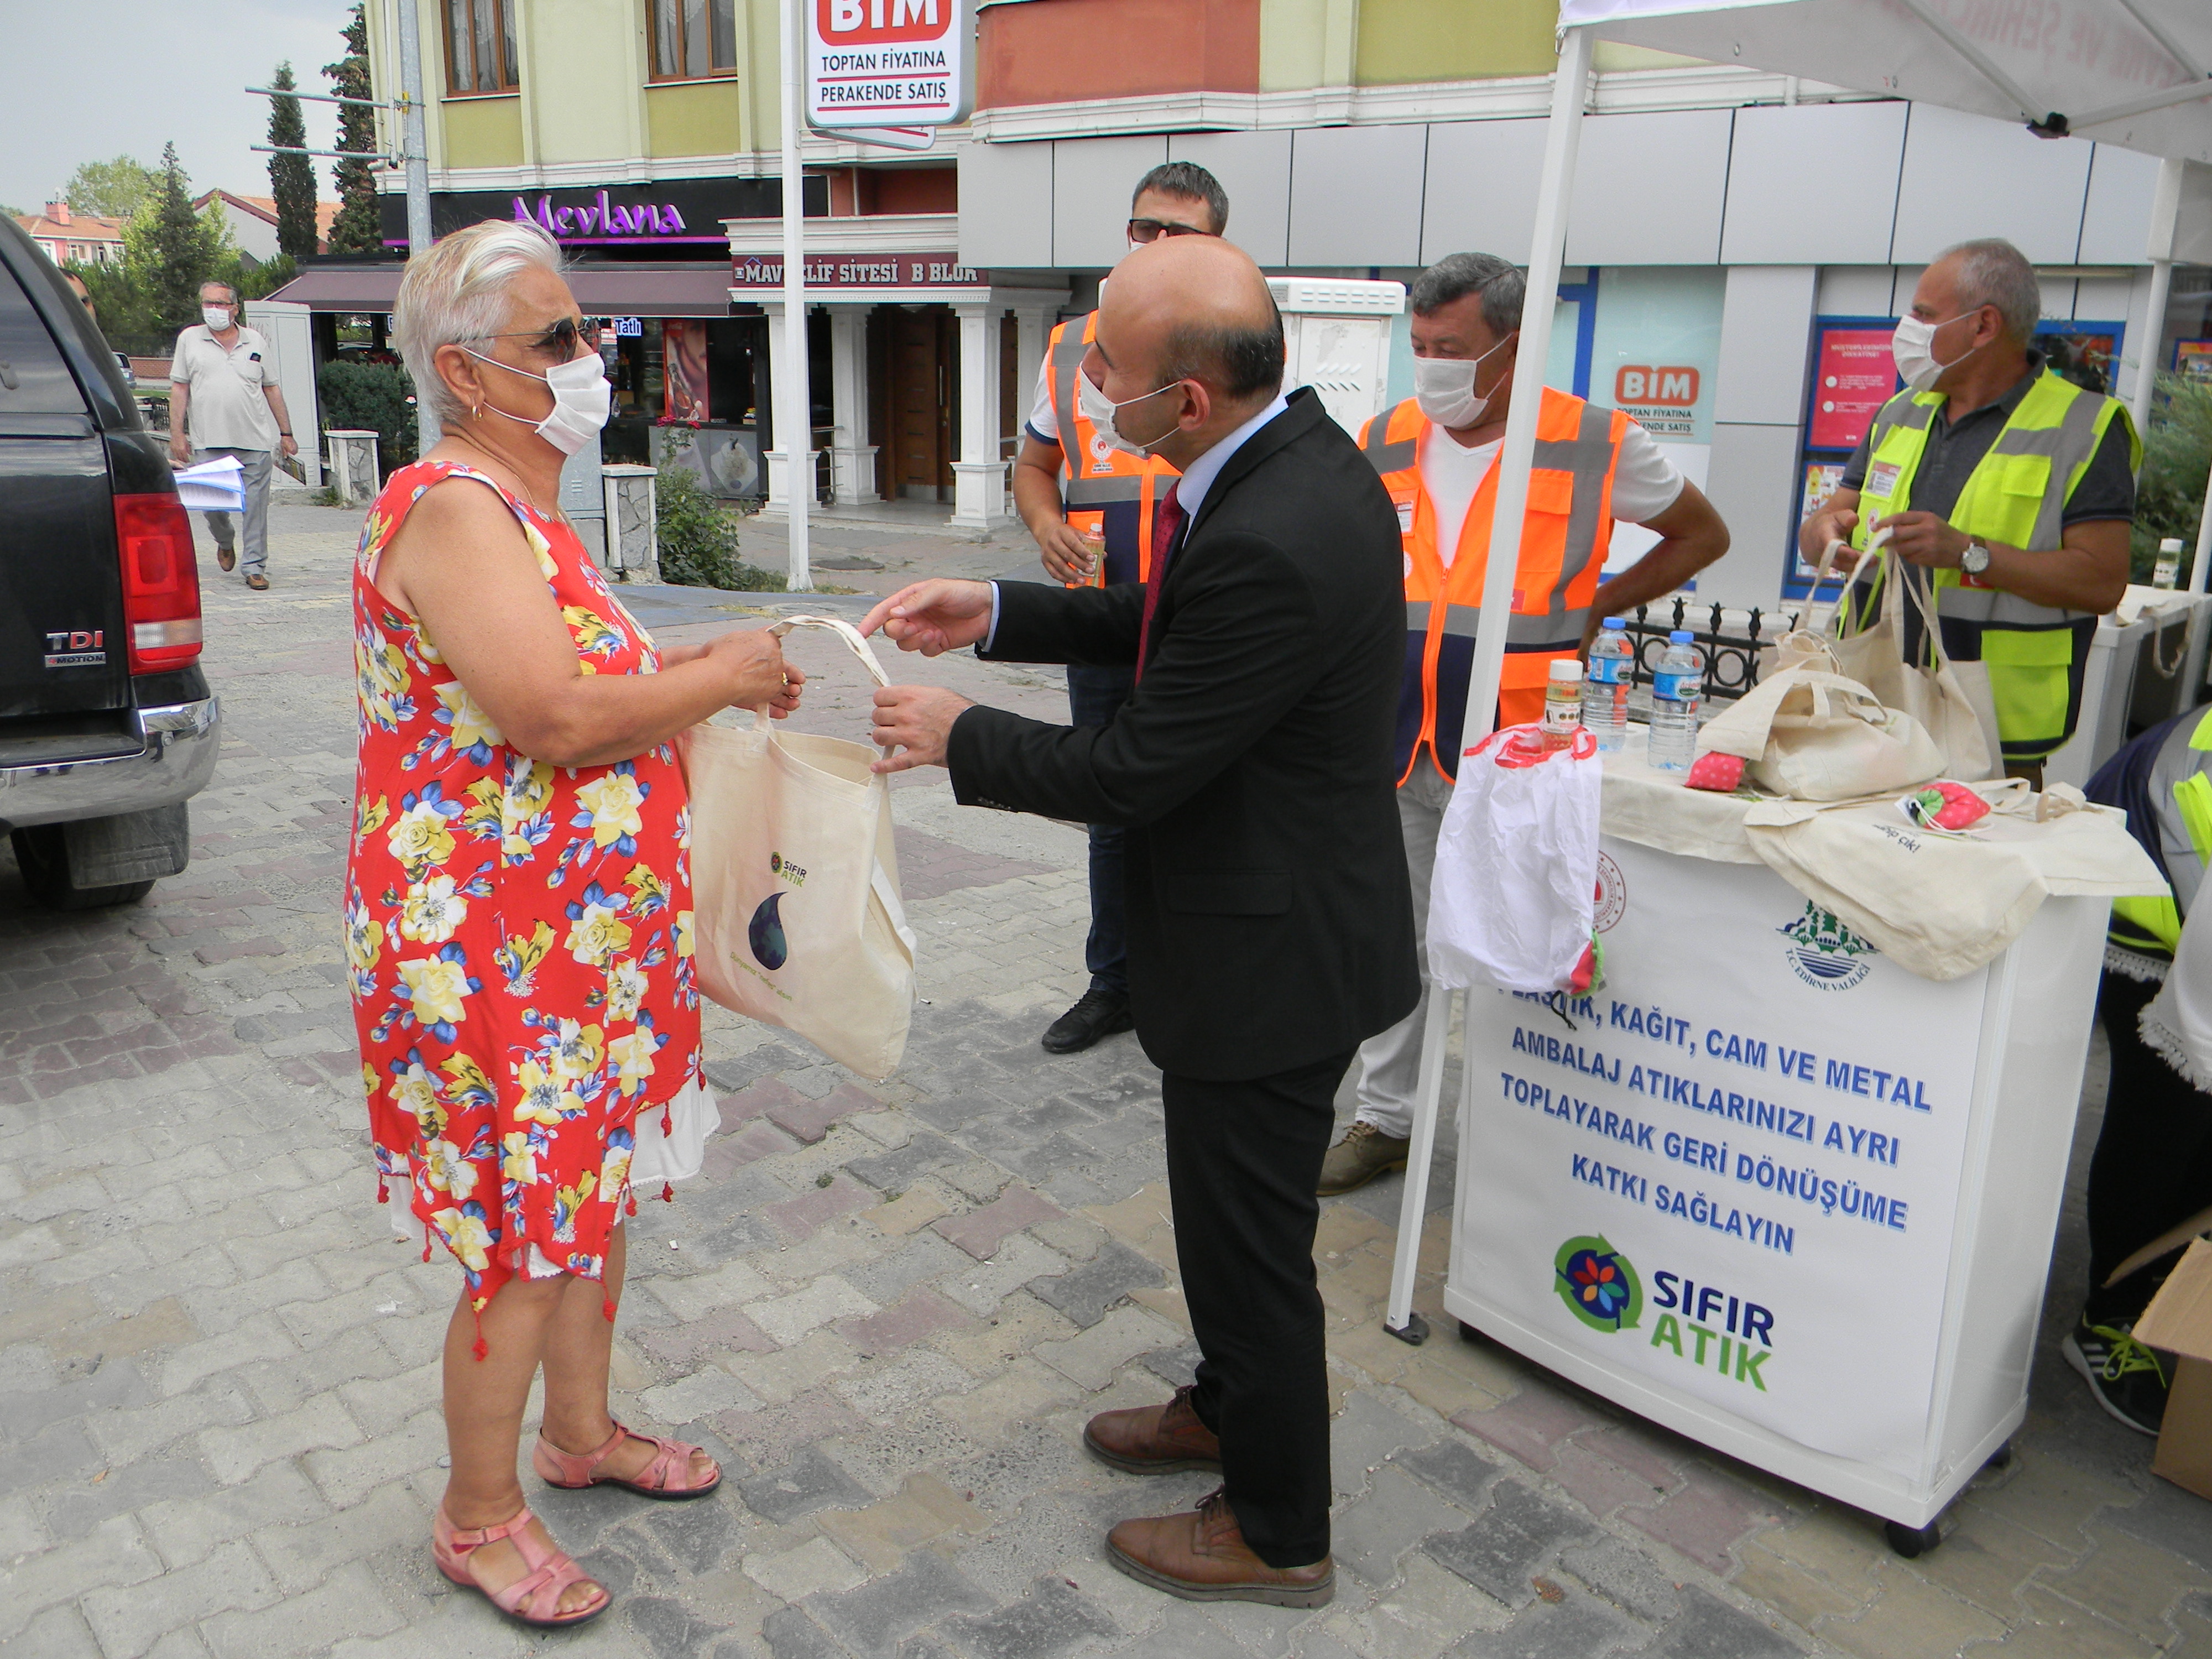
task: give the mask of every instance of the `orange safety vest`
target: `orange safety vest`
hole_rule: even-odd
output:
[[[1577,653],[1610,546],[1613,479],[1629,416],[1547,386],[1543,392],[1498,697],[1498,724],[1522,724],[1540,719],[1550,662]],[[1420,479],[1418,457],[1431,423],[1411,398],[1362,426],[1359,441],[1397,508],[1406,560],[1407,656],[1395,745],[1401,784],[1410,778],[1424,750],[1442,775],[1454,781],[1466,722],[1468,685],[1479,623],[1500,467],[1494,460],[1469,505],[1452,565],[1445,567],[1438,551],[1435,508]]]
[[[1154,504],[1164,484],[1180,476],[1177,469],[1161,459],[1133,455],[1103,443],[1079,408],[1076,380],[1096,331],[1096,311],[1079,319],[1060,323],[1051,332],[1048,349],[1052,398],[1063,453],[1062,495],[1066,520],[1079,530],[1101,524],[1106,538],[1106,584],[1140,583],[1149,579]]]

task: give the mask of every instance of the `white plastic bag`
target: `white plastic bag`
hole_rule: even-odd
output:
[[[1426,935],[1433,983],[1453,988],[1484,986],[1534,993],[1588,988],[1598,860],[1602,768],[1594,737],[1578,726],[1569,747],[1547,752],[1537,725],[1506,727],[1466,750],[1439,835]]]
[[[793,1031],[858,1074],[878,1081],[897,1069],[907,1036],[915,992],[915,938],[906,922],[898,883],[887,781],[870,769],[878,751],[871,744],[775,729],[763,708],[750,729],[700,724],[682,738],[691,803],[696,974],[702,993],[731,1010]],[[796,616],[776,626],[829,628],[856,652],[879,685],[890,683],[867,644],[849,624],[834,618]]]

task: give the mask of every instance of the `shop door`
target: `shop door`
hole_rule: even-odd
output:
[[[952,438],[954,318],[947,307],[933,306],[915,309],[889,307],[889,411],[887,495],[896,499],[935,501],[953,499]]]

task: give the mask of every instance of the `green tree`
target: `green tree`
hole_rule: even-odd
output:
[[[2160,538],[2178,538],[2185,544],[2179,580],[2186,586],[2212,459],[2212,383],[2188,376],[2160,374],[2144,446],[2144,459],[2138,479],[2137,509],[2133,528],[2134,580],[2149,580]]]
[[[382,252],[380,207],[368,161],[343,158],[335,164],[334,178],[341,205],[327,240],[331,253],[372,253]],[[335,96],[362,99],[372,98],[362,5],[356,0],[343,33],[348,55],[322,70]],[[337,149],[365,154],[377,149],[374,110],[359,105],[340,105]]]
[[[161,168],[152,192],[125,227],[125,271],[143,294],[156,327],[179,330],[199,320],[201,285],[216,276],[216,266],[230,249],[217,198],[206,216],[195,212],[186,190],[186,179],[172,143],[164,145]]]
[[[118,155],[109,161],[84,162],[76,168],[64,188],[63,196],[76,211],[125,219],[131,217],[152,191],[159,174],[127,155]]]
[[[270,154],[269,170],[276,215],[278,239],[282,252],[295,262],[317,253],[319,242],[316,222],[316,180],[310,158],[303,155]],[[271,147],[306,148],[306,129],[299,99],[290,97],[272,98],[268,138]],[[289,61],[279,64],[270,85],[288,92],[296,85]]]

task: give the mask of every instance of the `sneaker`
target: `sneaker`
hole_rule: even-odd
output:
[[[2159,1433],[2170,1387],[2170,1378],[2155,1352],[2132,1337],[2131,1325],[2092,1325],[2085,1315],[2062,1342],[2062,1351],[2069,1364],[2085,1379],[2101,1407],[2118,1421],[2139,1432],[2154,1437]]]
[[[1068,1010],[1048,1027],[1041,1040],[1042,1048],[1056,1055],[1086,1050],[1105,1036],[1133,1030],[1133,1020],[1127,994],[1094,985]]]
[[[1316,1188],[1317,1195],[1333,1195],[1353,1190],[1383,1173],[1407,1170],[1411,1139],[1390,1136],[1370,1122],[1355,1121],[1341,1140],[1327,1152]]]

